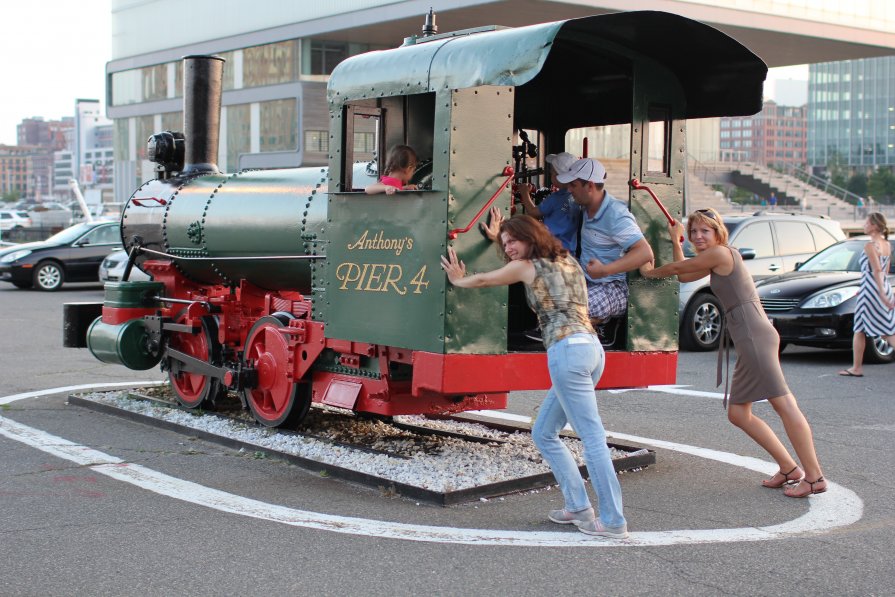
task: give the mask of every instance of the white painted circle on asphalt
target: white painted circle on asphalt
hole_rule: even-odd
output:
[[[630,539],[618,540],[590,537],[574,531],[559,532],[517,531],[419,525],[311,512],[263,502],[218,490],[152,470],[0,416],[0,434],[57,457],[91,469],[96,472],[161,495],[224,512],[302,527],[348,534],[415,541],[480,545],[592,547],[623,546],[661,546],[686,544],[761,541],[822,533],[857,522],[863,515],[863,502],[853,491],[828,481],[828,492],[808,498],[809,511],[794,520],[775,525],[735,528],[630,532]],[[774,464],[756,459],[708,449],[607,431],[612,437],[685,453],[771,475],[777,468]],[[154,385],[160,382],[129,382],[116,384],[86,384],[24,393],[0,398],[0,406],[27,398],[90,389]]]

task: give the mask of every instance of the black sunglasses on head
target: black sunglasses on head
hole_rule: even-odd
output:
[[[699,209],[695,212],[700,213],[705,215],[709,217],[711,219],[717,221],[713,211],[709,209]]]

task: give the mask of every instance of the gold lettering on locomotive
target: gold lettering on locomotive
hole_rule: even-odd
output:
[[[425,287],[428,288],[429,283],[424,277],[426,272],[427,266],[423,265],[419,272],[414,276],[410,282],[410,284],[416,286],[416,290],[414,290],[414,294],[421,294],[421,287]]]
[[[407,286],[400,284],[403,277],[403,267],[398,264],[379,264],[343,262],[336,269],[336,279],[341,282],[339,290],[353,290],[363,292],[386,292],[393,291],[402,297],[407,294]],[[422,280],[426,270],[425,264],[409,283],[417,287],[413,294],[421,294],[420,287],[428,287],[428,281]]]
[[[396,264],[390,264],[389,267],[383,289],[383,291],[388,291],[388,286],[392,286],[397,293],[402,296],[406,294],[407,291],[406,286],[399,288],[395,283],[400,281],[403,273],[401,266]],[[397,272],[397,277],[393,277],[393,273]]]
[[[380,230],[374,235],[370,236],[370,230],[365,230],[355,242],[347,244],[347,249],[351,251],[358,250],[380,250],[393,251],[396,256],[400,256],[405,249],[411,250],[413,245],[413,237],[393,238],[385,237],[384,231]]]

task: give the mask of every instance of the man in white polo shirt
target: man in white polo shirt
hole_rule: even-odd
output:
[[[588,288],[588,306],[589,314],[595,324],[603,323],[610,318],[624,314],[627,308],[628,294],[626,272],[638,269],[642,265],[653,260],[652,250],[626,204],[609,195],[604,188],[606,170],[600,162],[589,157],[574,162],[568,171],[557,175],[557,181],[567,184],[575,202],[584,209],[579,259],[586,276]]]

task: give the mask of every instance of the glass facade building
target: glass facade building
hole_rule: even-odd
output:
[[[824,173],[830,164],[835,162],[853,172],[866,172],[881,166],[890,167],[895,166],[895,57],[882,57],[811,65],[809,71],[808,126],[808,163],[815,173]]]

